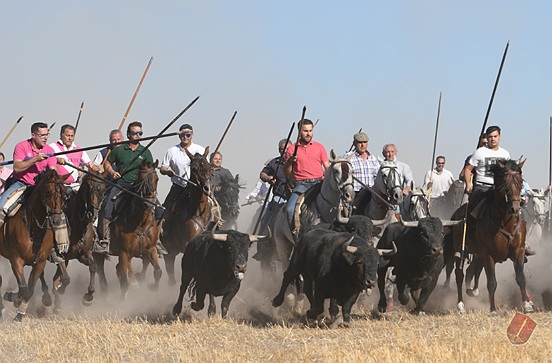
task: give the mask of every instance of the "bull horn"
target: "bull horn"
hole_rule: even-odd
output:
[[[260,242],[265,241],[271,238],[272,237],[272,233],[271,232],[270,227],[267,226],[268,233],[266,234],[268,235],[249,235],[249,240],[251,243],[256,242]]]
[[[397,253],[397,249],[396,245],[394,241],[392,241],[392,244],[393,248],[391,249],[378,249],[378,252],[379,256],[388,256],[393,255]]]
[[[386,218],[379,220],[372,220],[372,222],[373,226],[378,226],[386,224],[388,221],[388,219]]]
[[[216,222],[215,224],[211,230],[210,233],[210,237],[214,240],[220,241],[223,242],[227,241],[228,234],[215,234],[214,232],[216,228]]]
[[[442,223],[443,227],[447,227],[459,225],[463,223],[463,220],[456,220],[458,221],[452,220],[442,220]]]
[[[419,221],[404,221],[402,217],[400,220],[400,221],[403,226],[408,227],[418,227],[419,223]]]
[[[352,236],[345,242],[344,247],[347,252],[354,253],[356,252],[358,248],[353,246],[350,246],[350,243],[354,240],[354,236]]]

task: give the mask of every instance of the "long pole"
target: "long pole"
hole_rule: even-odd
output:
[[[218,151],[227,133],[235,118],[237,114],[237,111],[235,111],[232,117],[223,134],[213,153],[219,152]]]
[[[301,131],[303,123],[305,118],[306,110],[306,106],[304,106],[302,112],[301,120],[300,121],[298,127],[299,131],[298,132],[297,141],[295,145],[294,154],[293,152],[293,157],[295,157],[297,156],[298,148],[301,136]]]
[[[267,193],[264,200],[261,210],[253,231],[253,234],[256,234],[259,226],[262,219],[263,215],[265,209],[270,195],[272,191],[274,185],[272,184],[271,184]],[[276,170],[275,170],[274,175],[275,179],[279,169],[280,165],[282,164],[284,155],[287,149],[288,144],[289,144],[292,133],[295,126],[295,122],[294,122],[291,127],[287,137],[285,145],[281,153],[280,154],[280,158],[277,164]]]
[[[435,161],[436,147],[438,132],[441,104],[442,96],[442,92],[440,92],[440,94],[438,106],[438,110],[436,123],[434,139],[433,150],[431,162],[430,177],[430,186],[427,190],[428,208],[429,209],[431,202],[430,194],[431,194],[433,175],[434,163]]]
[[[74,133],[76,134],[80,120],[81,115],[83,110],[84,105],[84,101],[82,101],[78,115],[75,126],[75,130]]]
[[[548,233],[550,234],[552,227],[552,220],[551,222],[552,214],[552,197],[551,193],[552,191],[550,188],[552,184],[552,117],[550,117],[550,125],[549,130],[550,128],[549,145],[549,170],[548,187],[547,185],[548,193]]]
[[[499,70],[495,83],[487,111],[481,132],[478,136],[478,142],[476,146],[476,150],[479,144],[479,138],[481,134],[485,131],[487,123],[489,117],[493,102],[499,82],[503,67],[505,61],[509,46],[509,41],[508,41],[504,51]]]
[[[123,170],[119,172],[122,176],[129,168],[145,151],[149,149],[154,142],[164,134],[166,130],[170,127],[187,111],[188,111],[199,98],[201,96],[198,96],[189,104],[171,121],[158,133],[157,137],[154,137],[126,166]]]
[[[3,140],[0,145],[0,150],[4,145],[5,143],[16,127],[17,127],[20,122],[24,117],[23,115],[19,117],[19,118],[14,124],[8,133]]]
[[[132,98],[129,104],[121,122],[118,128],[119,131],[121,131],[123,127],[129,113],[138,94],[144,80],[148,72],[153,60],[153,57],[151,57],[145,70],[136,89]]]

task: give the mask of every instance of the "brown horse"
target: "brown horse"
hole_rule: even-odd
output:
[[[525,312],[534,312],[533,304],[526,290],[526,280],[524,272],[526,225],[521,216],[521,211],[522,169],[524,162],[518,163],[511,160],[506,161],[499,161],[491,167],[494,177],[494,189],[489,194],[485,201],[492,199],[485,210],[481,213],[479,218],[475,218],[468,214],[466,240],[468,252],[473,253],[474,257],[476,283],[482,268],[485,268],[490,301],[490,313],[496,313],[495,293],[497,285],[495,270],[495,264],[503,262],[509,259],[513,261],[516,281],[520,289]],[[461,260],[456,258],[456,278],[458,293],[458,308],[460,312],[466,312],[462,298],[462,285],[465,273],[461,267]],[[462,227],[453,229],[454,244],[457,251],[461,250],[462,240]],[[466,204],[453,214],[453,219],[460,219],[464,216]],[[468,278],[466,284],[470,283]]]
[[[68,252],[64,254],[65,264],[59,264],[53,279],[54,283],[53,293],[55,297],[54,312],[57,313],[61,311],[61,300],[60,295],[64,293],[67,286],[70,282],[69,276],[67,272],[67,266],[70,259],[76,259],[83,264],[89,267],[90,277],[88,289],[82,299],[82,303],[87,306],[91,304],[95,290],[94,284],[97,266],[92,254],[92,247],[94,242],[95,234],[93,225],[97,218],[99,210],[101,206],[105,191],[105,184],[99,179],[93,176],[85,175],[82,180],[79,190],[69,198],[67,202],[66,213],[68,223],[71,228],[69,237],[70,243]],[[91,174],[100,175],[96,172],[90,171]]]
[[[140,197],[135,196],[128,193],[120,193],[114,213],[114,218],[110,225],[110,254],[118,256],[119,261],[116,267],[117,275],[120,281],[122,299],[125,299],[129,286],[129,279],[132,284],[138,284],[131,262],[133,257],[145,257],[154,267],[154,276],[155,282],[149,287],[156,292],[162,273],[159,263],[158,254],[156,247],[160,230],[160,223],[156,218],[155,208],[157,191],[158,176],[156,170],[159,162],[151,163],[143,161],[140,166],[138,178],[133,183],[129,190]],[[107,281],[105,277],[104,264],[106,255],[95,253],[94,258],[97,264],[99,278],[102,289],[107,288]]]
[[[203,155],[197,153],[193,156],[188,150],[184,149],[190,159],[190,181],[187,185],[175,199],[171,206],[169,206],[165,214],[165,219],[163,231],[161,239],[168,252],[164,257],[167,273],[169,277],[169,283],[171,286],[176,284],[174,269],[174,264],[176,256],[180,253],[184,253],[186,246],[190,240],[200,233],[206,230],[210,221],[213,219],[210,202],[211,184],[211,172],[210,165],[207,160],[207,156],[209,152],[209,147],[207,147]]]
[[[68,178],[69,174],[62,177],[58,175],[56,170],[49,170],[42,173],[38,178],[36,186],[27,189],[24,204],[13,217],[8,218],[0,231],[0,254],[9,260],[18,285],[18,292],[8,292],[4,295],[4,299],[13,302],[17,309],[17,314],[14,320],[21,321],[26,311],[37,281],[43,273],[47,259],[53,249],[57,238],[62,243],[67,240],[67,236],[63,239],[60,234],[67,231],[67,226],[63,211],[65,205],[66,191],[63,181]],[[27,282],[24,274],[24,266],[33,266]],[[62,247],[59,252],[65,252]]]

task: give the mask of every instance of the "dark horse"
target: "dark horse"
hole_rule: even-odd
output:
[[[145,257],[154,267],[154,275],[155,283],[149,287],[153,290],[157,290],[162,273],[159,263],[156,245],[159,237],[160,223],[156,218],[155,207],[157,191],[158,176],[156,170],[159,162],[151,163],[144,161],[140,165],[138,177],[129,189],[142,198],[126,193],[120,194],[115,209],[115,216],[110,225],[111,240],[110,245],[110,253],[119,257],[119,261],[116,267],[116,271],[120,282],[122,296],[124,300],[129,287],[129,278],[132,284],[137,284],[136,276],[132,267],[131,261],[133,257]],[[98,269],[101,287],[107,288],[107,282],[105,277],[104,264],[106,256],[101,254],[94,254]]]
[[[176,197],[173,203],[166,209],[165,218],[161,239],[168,252],[164,257],[165,263],[170,285],[176,285],[174,269],[174,264],[176,256],[181,253],[184,253],[186,246],[190,240],[200,233],[206,230],[208,225],[212,218],[210,195],[211,191],[211,172],[210,165],[207,160],[209,149],[207,146],[203,155],[197,153],[193,156],[188,150],[184,149],[190,159],[190,183],[187,184],[186,188],[182,188],[180,195]]]
[[[224,229],[237,230],[237,224],[236,222],[240,212],[239,199],[239,190],[245,188],[240,183],[238,174],[235,178],[222,178],[219,190],[214,190],[214,196],[221,209],[221,216],[223,223],[220,227],[220,229]]]
[[[14,320],[21,321],[27,310],[28,304],[33,294],[36,283],[43,273],[47,259],[55,245],[57,238],[61,241],[67,241],[67,236],[59,236],[67,230],[66,220],[63,213],[66,196],[66,191],[63,181],[68,178],[69,174],[62,177],[58,175],[56,170],[48,170],[39,175],[36,186],[28,188],[24,203],[14,216],[7,219],[4,226],[0,230],[0,254],[9,260],[18,285],[18,292],[8,292],[4,295],[4,299],[13,302],[17,309],[17,314]],[[24,266],[33,266],[27,282],[24,273]],[[43,299],[43,303],[48,306],[52,301],[47,302]],[[59,252],[65,252],[61,247]]]
[[[495,293],[497,285],[495,270],[495,264],[503,262],[509,259],[513,261],[516,281],[520,289],[525,312],[534,312],[533,304],[526,290],[526,279],[524,273],[526,225],[521,216],[521,211],[522,169],[524,162],[518,163],[512,160],[505,161],[503,160],[492,166],[491,170],[494,175],[494,188],[484,200],[487,208],[482,211],[479,218],[474,218],[468,213],[466,239],[467,250],[474,255],[475,273],[475,284],[473,288],[477,288],[479,274],[484,266],[487,279],[487,286],[489,293],[491,314],[496,312]],[[462,286],[465,273],[461,267],[461,260],[456,258],[456,279],[458,291],[458,308],[460,312],[465,312],[462,296]],[[462,227],[454,227],[452,233],[456,252],[460,250],[462,243]],[[462,219],[465,214],[466,205],[454,212],[453,219]],[[466,285],[471,283],[467,277]]]
[[[431,215],[443,219],[449,219],[456,210],[462,205],[464,194],[465,187],[463,182],[459,180],[455,180],[450,186],[449,190],[445,192],[443,196],[435,198],[431,198],[430,209]]]
[[[67,202],[66,213],[67,220],[70,227],[70,232],[69,237],[70,243],[68,252],[64,254],[65,264],[59,264],[53,279],[54,281],[54,286],[53,290],[55,298],[54,312],[59,312],[61,309],[61,300],[60,295],[64,293],[67,286],[70,282],[67,272],[67,266],[70,259],[76,259],[83,264],[89,267],[90,277],[88,289],[82,299],[82,303],[87,306],[91,304],[95,290],[94,285],[97,266],[92,254],[92,247],[95,239],[94,224],[97,218],[105,192],[105,184],[99,179],[89,175],[85,175],[82,180],[79,190],[69,198]],[[90,171],[91,174],[98,175],[97,173]],[[43,275],[40,280],[44,280]]]

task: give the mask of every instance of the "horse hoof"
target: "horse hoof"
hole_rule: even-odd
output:
[[[51,306],[52,304],[52,300],[50,295],[43,295],[42,300],[42,304],[47,307]]]
[[[291,308],[295,306],[295,295],[290,293],[285,298],[287,306]]]
[[[532,301],[525,301],[524,304],[524,313],[531,313],[535,312],[534,305]]]
[[[208,311],[208,317],[213,317],[216,313],[216,309],[213,309],[209,308]]]
[[[410,314],[417,316],[427,316],[427,314],[423,311],[418,310],[414,309],[410,311]]]
[[[494,310],[492,310],[491,312],[490,310],[490,315],[493,316],[498,316],[498,311]]]
[[[159,289],[159,285],[154,283],[155,284],[149,284],[148,287],[150,291],[157,292]]]
[[[14,302],[14,292],[6,292],[3,297],[3,298],[5,301]]]
[[[465,314],[466,312],[465,306],[463,302],[459,302],[457,305],[458,312],[461,314]]]
[[[22,322],[22,321],[24,314],[19,313],[14,317],[13,322],[19,323]]]
[[[56,306],[53,310],[53,313],[56,315],[60,315],[62,311],[62,309],[57,307]]]
[[[140,287],[139,283],[135,281],[131,283],[130,282],[129,288],[133,290],[138,290]]]
[[[466,289],[466,294],[471,297],[475,297],[479,296],[479,290],[477,289]]]
[[[139,274],[136,274],[136,279],[139,281],[143,281],[145,277],[145,275],[141,273],[137,273]]]
[[[81,300],[83,305],[86,306],[91,306],[92,304],[93,299],[93,295],[85,294]]]

